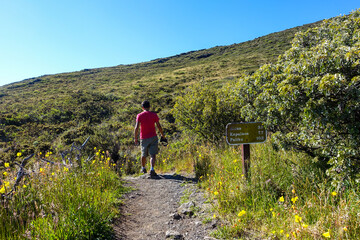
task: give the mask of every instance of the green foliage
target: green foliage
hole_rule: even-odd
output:
[[[287,149],[291,148],[304,151],[317,158],[324,169],[328,169],[327,173],[340,182],[349,177],[360,178],[360,147],[360,37],[360,12],[356,11],[350,15],[339,17],[326,21],[320,26],[296,35],[291,49],[278,59],[278,63],[265,65],[253,74],[242,79],[233,91],[233,95],[238,97],[242,116],[248,121],[263,121],[269,130],[274,133],[272,138],[276,144]]]
[[[239,116],[234,103],[226,88],[217,89],[201,84],[196,84],[186,90],[184,95],[177,97],[173,112],[176,119],[181,125],[183,129],[205,140],[213,142],[217,142],[223,139],[226,124],[235,121],[239,121]]]

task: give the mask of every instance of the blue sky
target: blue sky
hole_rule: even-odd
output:
[[[64,0],[60,1],[44,0],[0,0],[0,86],[25,79],[42,75],[76,71],[88,68],[106,67],[143,62],[158,58],[171,56],[190,51],[243,42],[249,40],[275,32],[348,13],[360,7],[359,0],[294,1],[236,0],[127,0]]]

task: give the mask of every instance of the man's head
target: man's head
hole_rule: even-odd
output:
[[[143,106],[141,107],[147,110],[151,109],[150,108],[150,102],[146,100],[144,101],[143,101],[141,105]]]

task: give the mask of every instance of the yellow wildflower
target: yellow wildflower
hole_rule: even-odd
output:
[[[215,190],[214,195],[218,195],[219,193],[220,192],[216,191]]]
[[[4,174],[3,175],[6,177],[8,174],[6,171],[2,173]]]
[[[308,225],[303,223],[302,226],[303,228],[307,228],[308,226]]]
[[[213,216],[214,220],[216,217],[215,213]]]
[[[28,186],[24,184],[23,187],[24,188],[26,188]]]
[[[302,217],[301,217],[297,215],[295,215],[295,222],[300,223],[302,221]]]
[[[348,229],[346,226],[344,227],[343,228],[344,231],[348,231]]]
[[[19,151],[17,154],[17,157],[21,157],[22,155],[21,151],[20,153]]]
[[[296,197],[292,198],[291,197],[291,201],[293,202],[294,205],[298,199],[297,195]]]
[[[0,194],[4,194],[5,192],[5,187],[3,185],[0,189]]]
[[[243,210],[239,212],[238,215],[240,217],[246,214],[246,212],[247,211]]]
[[[291,236],[288,234],[286,234],[286,237],[289,238]]]
[[[5,168],[9,168],[10,166],[10,164],[8,163],[6,163],[4,164]]]
[[[55,174],[53,171],[51,175],[54,176]]]
[[[285,231],[282,230],[280,230],[279,233],[281,234]]]
[[[284,202],[284,197],[282,195],[279,199],[280,202]]]
[[[70,170],[66,167],[63,168],[65,172],[68,172]]]
[[[322,234],[325,238],[330,238],[330,231],[326,232]]]
[[[40,173],[44,172],[44,170],[45,169],[41,168],[39,169]]]
[[[337,194],[337,192],[333,191],[331,194],[332,196],[336,196]]]
[[[5,187],[9,187],[10,183],[6,181],[4,181],[4,185]]]

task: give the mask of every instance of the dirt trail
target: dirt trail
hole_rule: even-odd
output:
[[[197,188],[195,179],[191,177],[167,173],[169,174],[159,174],[159,178],[151,179],[146,174],[138,177],[128,177],[124,179],[128,185],[136,189],[125,196],[125,203],[121,209],[122,217],[115,222],[114,227],[116,234],[116,239],[142,240],[173,239],[189,239],[193,240],[202,239],[213,239],[208,234],[216,228],[217,222],[213,221],[208,221],[207,223],[203,223],[206,216],[209,220],[209,213],[210,205],[206,203],[202,193]],[[181,199],[184,203],[180,205]]]

